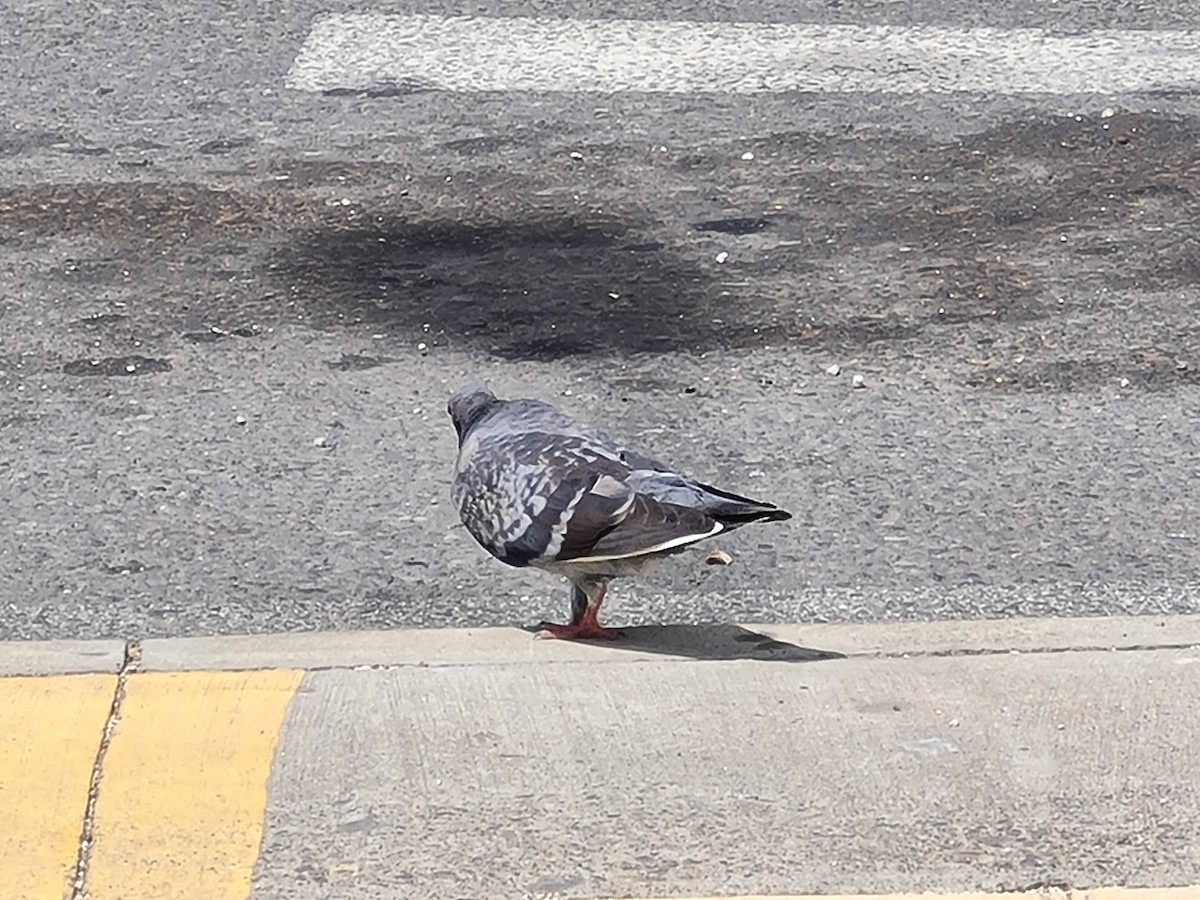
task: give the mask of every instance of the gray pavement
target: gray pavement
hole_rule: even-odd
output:
[[[1190,699],[1200,690],[1200,657],[1192,650],[832,661],[799,665],[741,662],[717,664],[662,659],[627,662],[320,672],[309,676],[285,723],[254,896],[280,898],[448,897],[522,896],[522,892],[591,897],[1016,889],[1040,882],[1080,886],[1185,884],[1200,872],[1200,801],[1195,774],[1200,763]]]
[[[1197,278],[1190,241],[1200,106],[1189,86],[1118,94],[905,93],[697,94],[384,91],[325,94],[286,90],[285,79],[318,14],[358,11],[348,2],[200,12],[181,3],[125,6],[120,14],[42,2],[9,7],[0,60],[0,517],[0,638],[113,638],[416,626],[519,625],[562,615],[566,594],[548,578],[500,569],[465,537],[445,500],[453,438],[442,408],[450,388],[478,376],[505,393],[543,394],[718,482],[774,498],[798,514],[788,528],[732,537],[733,566],[706,569],[695,555],[613,591],[615,622],[838,621],[1197,612],[1200,593]],[[974,4],[700,5],[642,3],[621,11],[630,19],[1022,27],[1078,34],[1097,28],[1179,28],[1200,18],[1196,5]],[[413,2],[388,12],[452,13],[447,4]],[[474,12],[516,14],[547,7],[483,5]]]

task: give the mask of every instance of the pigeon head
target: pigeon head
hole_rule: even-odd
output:
[[[491,407],[499,402],[498,398],[482,384],[474,383],[462,387],[453,393],[448,402],[447,409],[456,430],[460,445],[472,428],[488,411]]]

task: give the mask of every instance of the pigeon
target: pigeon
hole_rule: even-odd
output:
[[[567,578],[572,584],[570,623],[542,622],[538,636],[558,639],[615,638],[619,633],[599,625],[598,614],[611,578],[640,574],[662,559],[700,541],[754,522],[788,520],[792,514],[770,503],[751,499],[695,481],[661,462],[621,444],[599,429],[578,423],[552,405],[535,399],[500,399],[483,384],[469,384],[454,392],[446,407],[457,433],[459,449],[451,496],[465,528],[486,552],[513,568],[532,566]]]

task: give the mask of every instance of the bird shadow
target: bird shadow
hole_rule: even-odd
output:
[[[662,625],[627,626],[615,629],[619,635],[613,639],[586,640],[581,642],[616,650],[634,651],[706,661],[751,660],[782,662],[812,662],[846,658],[844,653],[807,647],[778,640],[768,635],[733,624],[699,625],[674,624]],[[539,630],[537,626],[529,626],[526,630],[535,633]]]

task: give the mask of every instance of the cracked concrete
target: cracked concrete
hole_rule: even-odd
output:
[[[102,787],[104,764],[116,728],[120,720],[122,704],[124,700],[129,676],[137,671],[141,655],[140,645],[134,640],[126,644],[122,664],[118,672],[111,705],[99,742],[88,788],[86,805],[84,811],[75,870],[72,879],[72,892],[70,900],[89,900],[86,888],[88,867],[94,836],[96,807]]]
[[[22,666],[75,668],[88,658],[107,672],[0,679],[0,686],[57,684],[72,693],[88,678],[111,679],[90,732],[51,725],[59,704],[40,703],[29,725],[13,724],[26,742],[61,732],[90,743],[77,806],[63,806],[74,839],[63,862],[67,900],[220,896],[315,898],[551,896],[569,898],[807,892],[1013,890],[1039,881],[1081,887],[1182,885],[1200,868],[1195,697],[1200,688],[1200,617],[1030,620],[850,626],[689,626],[632,628],[616,643],[546,643],[514,628],[151,640],[126,644],[120,665],[77,646],[26,646]],[[594,836],[587,845],[564,845],[563,828]]]

